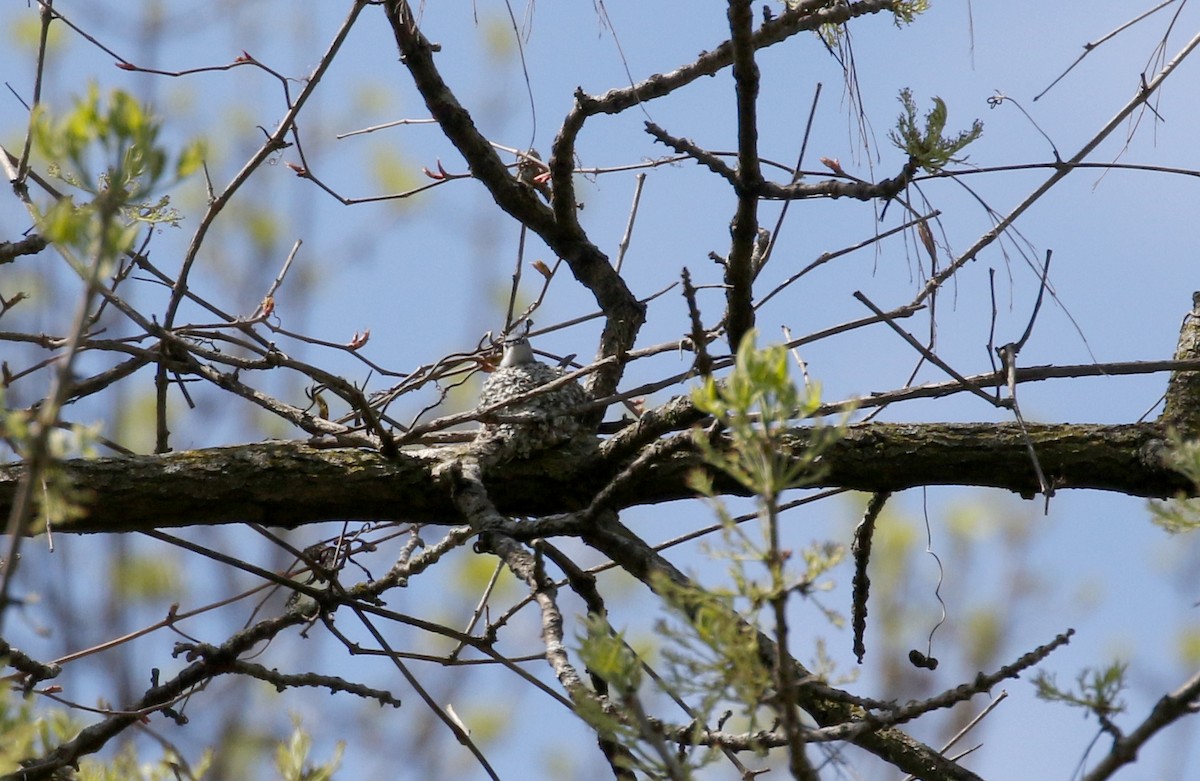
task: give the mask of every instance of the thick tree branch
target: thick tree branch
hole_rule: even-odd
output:
[[[1184,435],[1194,436],[1200,432],[1200,371],[1177,370],[1172,372],[1167,388],[1165,406],[1160,421],[1166,425],[1171,426]],[[1193,308],[1183,317],[1174,360],[1183,361],[1200,359],[1200,292],[1193,292]]]
[[[330,519],[401,520],[446,525],[462,523],[462,516],[435,475],[435,468],[460,452],[452,448],[407,451],[394,461],[362,449],[319,449],[295,442],[273,442],[150,456],[68,461],[59,467],[76,485],[85,514],[55,527],[70,532],[117,532],[153,528],[250,522],[289,528]],[[975,423],[971,424],[868,424],[852,427],[821,456],[824,472],[809,487],[840,487],[871,492],[896,491],[923,485],[991,486],[1033,497],[1040,488],[1020,429],[1016,424]],[[1168,431],[1161,425],[1149,423],[1120,425],[1070,424],[1029,426],[1028,433],[1047,477],[1057,489],[1080,488],[1116,491],[1134,496],[1166,498],[1195,491],[1186,479],[1160,462]],[[541,458],[504,464],[488,472],[487,485],[498,510],[508,516],[544,516],[582,510],[625,468],[626,464],[583,449],[576,451],[551,451]],[[702,464],[690,447],[668,451],[658,464],[645,465],[606,496],[606,506],[614,510],[690,497],[686,476]],[[0,466],[0,514],[7,512],[25,466],[19,463]],[[812,440],[810,429],[796,428],[783,442],[800,459]],[[739,487],[716,477],[718,491],[740,493]]]
[[[0,242],[0,264],[11,262],[21,255],[28,255],[40,253],[48,244],[47,240],[38,234],[34,234],[15,242]]]
[[[734,64],[733,69],[736,90],[738,141],[738,172],[736,189],[738,204],[730,227],[731,247],[725,264],[726,308],[725,324],[731,351],[736,352],[744,336],[754,325],[752,282],[753,277],[752,258],[755,239],[758,231],[757,192],[763,178],[758,156],[758,129],[757,106],[760,77],[752,42],[753,13],[750,0],[731,0],[728,11]]]

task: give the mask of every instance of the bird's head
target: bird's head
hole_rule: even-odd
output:
[[[500,367],[510,367],[537,362],[527,335],[520,335],[511,335],[504,340],[504,349]]]

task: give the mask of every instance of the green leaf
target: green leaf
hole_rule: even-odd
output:
[[[976,118],[969,130],[962,131],[952,138],[946,137],[944,133],[948,118],[948,108],[940,97],[932,97],[933,107],[925,116],[923,123],[918,123],[916,105],[910,89],[906,88],[900,91],[899,99],[904,111],[898,118],[896,128],[888,133],[893,144],[903,151],[924,170],[932,174],[951,163],[962,163],[967,157],[958,155],[965,147],[980,137],[983,129],[982,123]]]
[[[297,717],[293,717],[293,731],[287,742],[282,742],[276,747],[275,764],[283,781],[330,781],[340,765],[345,746],[344,742],[339,741],[335,748],[333,757],[326,763],[314,765],[309,763],[309,756],[312,746],[312,737],[302,729],[300,721]]]
[[[207,156],[207,147],[204,141],[196,138],[184,147],[176,163],[175,174],[176,178],[181,180],[190,176],[200,169]]]
[[[1128,665],[1124,662],[1113,662],[1102,668],[1086,667],[1076,675],[1076,689],[1058,687],[1054,674],[1038,672],[1033,681],[1039,698],[1085,709],[1103,720],[1124,711],[1126,705],[1118,699],[1126,687],[1126,673]]]
[[[916,16],[921,14],[928,10],[929,6],[929,0],[897,0],[892,7],[895,23],[898,27],[915,21]]]

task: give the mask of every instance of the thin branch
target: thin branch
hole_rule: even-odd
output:
[[[30,434],[24,455],[27,466],[17,487],[15,498],[9,510],[5,531],[9,539],[7,554],[0,562],[0,629],[3,625],[9,603],[9,590],[20,559],[19,552],[24,537],[19,530],[26,528],[33,511],[35,493],[43,484],[46,470],[53,460],[49,442],[70,388],[72,371],[90,321],[92,303],[103,290],[101,283],[102,268],[113,258],[106,241],[100,240],[85,265],[76,260],[75,264],[84,269],[84,288],[78,299],[69,337],[50,380],[48,390],[30,425]],[[117,203],[113,197],[97,197],[96,231],[99,236],[106,237],[118,215]],[[65,254],[70,255],[67,249],[59,249]]]
[[[363,607],[356,603],[350,603],[350,607],[356,614],[364,626],[382,648],[409,685],[429,709],[451,732],[459,743],[465,747],[475,758],[489,778],[499,781],[499,777],[477,744],[457,719],[439,704],[391,648],[385,637],[368,617]]]
[[[36,685],[42,681],[55,678],[61,673],[62,668],[60,663],[54,662],[48,664],[40,662],[17,649],[0,637],[0,657],[5,665],[16,669],[24,680],[23,689],[27,693]]]
[[[346,18],[311,74],[304,81],[304,86],[276,128],[219,195],[214,197],[197,225],[172,288],[171,296],[164,314],[162,325],[167,331],[173,327],[176,314],[188,289],[189,276],[209,229],[217,217],[251,175],[277,151],[287,146],[286,138],[294,129],[297,116],[319,85],[362,10],[368,5],[368,0],[355,0]],[[156,452],[164,452],[169,449],[169,432],[167,428],[167,397],[168,381],[166,368],[160,365],[156,378]]]
[[[974,386],[960,373],[919,342],[917,339],[894,323],[887,315],[859,291],[855,291],[854,297],[870,309],[886,323],[924,358],[940,368],[960,383],[963,388],[982,398],[992,406],[999,405],[996,400],[980,388]]]
[[[1139,749],[1152,737],[1164,728],[1185,716],[1194,715],[1200,710],[1200,673],[1197,673],[1174,692],[1160,698],[1144,721],[1131,734],[1115,739],[1109,752],[1081,781],[1104,781],[1109,778],[1120,768],[1136,760]]]
[[[562,140],[567,148],[573,149],[575,138],[587,117],[602,114],[616,114],[645,102],[668,95],[705,76],[711,76],[733,64],[733,45],[726,41],[673,71],[653,75],[631,87],[610,90],[600,96],[589,96],[580,91],[576,95],[576,107],[562,129],[570,134]],[[750,45],[756,51],[776,44],[802,32],[817,30],[825,26],[842,24],[854,18],[892,10],[895,0],[862,0],[858,2],[829,5],[828,0],[803,0],[769,21],[763,23],[751,36]]]
[[[1034,102],[1040,99],[1067,75],[1091,52],[1117,35],[1165,7],[1177,1],[1175,0],[1164,0],[1160,4],[1144,12],[1131,20],[1123,23],[1113,30],[1093,41],[1089,41],[1083,45],[1084,52],[1043,90],[1033,97]]]
[[[1056,167],[1054,173],[1048,178],[964,252],[937,274],[933,275],[912,303],[920,303],[930,296],[948,279],[994,241],[1006,230],[1031,206],[1075,168],[1140,106],[1146,103],[1149,99],[1182,62],[1200,45],[1200,33],[1197,33],[1159,72],[1088,141],[1065,163]]]
[[[284,615],[257,624],[233,635],[220,646],[203,646],[203,653],[187,654],[189,665],[166,682],[152,686],[133,704],[83,729],[73,738],[59,745],[42,757],[32,760],[14,773],[0,777],[0,781],[44,781],[57,777],[64,768],[75,767],[80,758],[98,751],[120,732],[146,718],[146,714],[168,707],[182,696],[208,681],[228,671],[227,664],[259,643],[272,638],[287,627],[301,623],[305,620],[297,615]]]
[[[39,0],[40,16],[39,35],[31,111],[40,105],[45,69],[45,59],[47,50],[50,25],[53,19],[62,17],[52,8],[53,0]],[[27,201],[27,188],[24,181],[29,171],[29,159],[32,149],[33,133],[27,131],[17,169],[17,175],[12,179],[14,188],[22,199]]]
[[[382,705],[389,705],[395,708],[401,707],[401,700],[388,691],[372,688],[346,680],[337,676],[323,675],[312,673],[287,674],[253,663],[240,660],[235,660],[229,663],[229,672],[234,673],[266,682],[281,692],[288,688],[305,687],[317,687],[326,689],[332,694],[346,692],[359,697],[376,700]]]
[[[803,134],[791,182],[793,184],[797,183],[802,176],[802,167],[823,85],[819,81],[815,88],[812,102]],[[755,269],[756,278],[768,261],[778,240],[782,226],[790,206],[791,201],[784,201],[772,232],[770,242],[768,246],[763,253]],[[755,303],[756,310],[764,302]]]
[[[938,209],[927,214],[916,217],[891,229],[882,232],[878,232],[869,238],[835,251],[823,253],[803,268],[778,285],[755,303],[756,308],[760,308],[778,294],[810,272],[830,261],[879,242],[897,233],[901,233],[930,219],[934,219],[942,213]]]
[[[957,742],[976,726],[1002,702],[1008,697],[1008,692],[1002,690],[981,712],[974,717],[943,745],[941,749],[943,754],[950,750]],[[917,781],[912,775],[905,777],[904,781]]]
[[[981,388],[1006,384],[1007,378],[1002,370],[965,376],[962,380],[932,383],[890,391],[871,393],[865,397],[827,403],[821,406],[814,414],[824,416],[846,411],[880,406],[920,398],[936,398],[968,391],[975,392]],[[1016,369],[1015,375],[1017,384],[1059,378],[1074,378],[1104,376],[1128,376],[1179,371],[1191,373],[1200,371],[1200,357],[1187,360],[1140,361],[1062,365],[1044,365]],[[994,407],[1004,405],[989,397]]]
[[[646,176],[645,172],[639,172],[635,177],[635,188],[631,207],[625,230],[619,243],[615,267],[616,273],[621,274],[625,255],[630,245],[634,224],[636,219]]]
[[[689,589],[698,588],[690,579],[624,526],[615,521],[597,524],[583,534],[584,541],[606,555],[654,592],[659,588],[659,579],[663,578]],[[934,776],[957,781],[979,781],[976,775],[947,759],[936,751],[894,728],[885,727],[878,730],[863,732],[850,738],[855,744],[893,764],[900,769],[922,777]],[[834,688],[816,684],[814,676],[800,664],[793,660],[796,681],[806,681],[797,687],[797,703],[821,726],[841,725],[852,718],[850,708],[842,702],[828,698],[827,693]],[[778,654],[774,641],[765,634],[749,628],[757,637],[758,650],[765,666],[772,667]],[[706,602],[706,609],[717,609],[720,603]],[[741,617],[730,616],[739,622]]]
[[[645,128],[646,132],[660,142],[674,150],[694,159],[698,163],[703,165],[711,171],[727,180],[730,185],[736,188],[739,186],[738,172],[727,164],[716,154],[705,149],[688,139],[674,136],[652,121],[645,121]]]
[[[688,309],[690,324],[690,340],[692,349],[695,354],[695,358],[693,362],[693,373],[702,379],[710,376],[713,369],[713,361],[707,350],[708,342],[708,336],[703,326],[698,304],[696,298],[696,290],[692,283],[689,270],[685,266],[681,273],[683,293]]]

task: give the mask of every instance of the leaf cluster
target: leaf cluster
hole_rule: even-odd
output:
[[[0,773],[18,772],[21,758],[41,754],[77,734],[82,725],[64,709],[37,710],[28,702],[14,703],[10,689],[0,689]],[[203,778],[212,765],[214,752],[208,749],[195,764],[189,764],[168,745],[161,756],[151,761],[142,759],[131,742],[107,761],[83,758],[74,777],[82,781],[170,781],[184,778],[196,780]],[[278,778],[288,781],[331,781],[340,766],[345,744],[339,740],[327,761],[312,760],[313,737],[302,726],[297,718],[293,718],[293,730],[288,738],[277,743],[272,758]]]
[[[39,518],[46,527],[84,516],[90,496],[75,485],[62,467],[62,462],[72,456],[95,457],[95,446],[99,439],[100,424],[85,425],[74,423],[47,431],[46,447],[50,459],[41,474],[42,489],[34,494]],[[0,439],[20,458],[27,458],[32,444],[35,412],[27,410],[3,408],[4,394],[0,387]]]
[[[731,477],[748,490],[763,497],[776,497],[784,490],[804,484],[819,475],[817,463],[821,450],[840,435],[840,429],[816,425],[821,434],[807,453],[798,457],[785,447],[788,424],[793,420],[811,418],[820,406],[819,387],[814,387],[810,393],[802,395],[790,378],[787,350],[779,344],[760,350],[755,346],[755,333],[751,330],[741,341],[732,373],[721,382],[710,377],[692,393],[692,401],[698,409],[711,416],[732,441],[728,449],[715,448],[706,432],[698,427],[694,432],[695,441],[704,461],[713,468]],[[713,494],[711,479],[703,474],[693,475],[693,488],[708,497]]]
[[[177,223],[180,215],[169,207],[169,198],[150,199],[153,193],[196,172],[203,163],[205,146],[200,140],[189,143],[172,159],[159,141],[161,122],[131,95],[123,90],[112,90],[103,102],[94,83],[85,97],[78,99],[70,110],[58,115],[41,103],[32,112],[30,131],[35,149],[50,162],[48,173],[79,191],[80,204],[72,194],[59,199],[46,211],[38,215],[39,229],[48,240],[93,256],[112,257],[129,249],[141,224]]]
[[[983,130],[982,122],[976,118],[969,130],[961,131],[952,138],[944,135],[948,114],[945,102],[939,97],[933,97],[934,107],[925,115],[923,123],[917,119],[917,108],[910,89],[906,88],[901,91],[899,98],[904,112],[898,117],[896,129],[889,131],[889,139],[923,170],[929,173],[935,173],[951,163],[962,163],[966,158],[958,155],[965,147],[979,138]]]
[[[27,702],[13,703],[10,688],[0,687],[0,748],[0,773],[14,771],[22,758],[43,752],[74,733],[79,727],[63,710],[40,716],[35,715],[32,705]]]
[[[664,576],[654,576],[654,588],[677,621],[659,620],[655,632],[666,642],[660,652],[665,662],[664,675],[654,675],[655,684],[677,702],[687,700],[694,728],[725,722],[733,710],[718,718],[718,711],[734,706],[742,720],[754,726],[759,710],[771,693],[772,677],[760,654],[756,630],[737,616],[734,596],[675,582]],[[720,753],[715,748],[695,753],[677,752],[666,762],[661,728],[647,718],[642,687],[647,678],[643,664],[620,633],[614,632],[604,617],[586,618],[584,635],[580,639],[580,656],[591,673],[606,681],[609,698],[577,700],[575,712],[605,738],[628,749],[627,765],[650,777],[690,778],[689,771],[714,761]]]
[[[693,403],[711,416],[731,440],[731,446],[720,449],[713,446],[708,433],[697,428],[693,435],[703,459],[711,469],[728,475],[757,497],[758,514],[764,534],[761,540],[753,539],[733,520],[721,502],[712,503],[725,528],[725,544],[716,554],[731,560],[730,574],[735,592],[755,611],[794,593],[810,596],[826,586],[817,581],[844,558],[843,547],[834,543],[815,543],[801,552],[800,558],[780,548],[778,496],[786,489],[803,486],[822,474],[821,454],[844,433],[844,425],[829,426],[817,420],[806,448],[800,450],[790,442],[792,421],[811,418],[820,404],[819,386],[813,385],[803,394],[790,377],[788,351],[780,345],[757,349],[752,331],[740,343],[733,372],[720,383],[710,378],[693,393]],[[703,495],[714,498],[711,473],[697,472],[690,477],[693,487]],[[746,569],[747,562],[765,564],[769,575],[765,583]],[[806,570],[797,577],[786,571],[788,562],[802,561]],[[841,618],[826,610],[827,617],[836,624]]]
[[[335,747],[333,757],[326,762],[313,764],[310,760],[313,740],[311,735],[302,728],[298,718],[293,717],[293,730],[288,740],[277,745],[274,758],[279,777],[285,781],[331,781],[340,765],[345,746],[344,741],[338,741]]]
[[[1039,698],[1085,709],[1105,722],[1113,716],[1124,711],[1125,703],[1119,699],[1127,684],[1126,677],[1127,663],[1114,662],[1103,668],[1085,668],[1076,675],[1076,689],[1059,687],[1053,674],[1039,671],[1033,680]]]
[[[652,590],[661,597],[668,615],[656,623],[656,635],[664,641],[659,653],[665,662],[665,675],[655,677],[655,684],[677,701],[687,699],[694,725],[722,724],[735,715],[738,729],[757,730],[780,684],[773,663],[761,647],[764,606],[786,603],[794,594],[811,595],[818,579],[842,558],[839,545],[815,545],[798,557],[780,549],[778,535],[778,496],[786,489],[804,485],[819,473],[821,452],[841,435],[841,427],[816,423],[811,446],[801,452],[788,441],[794,421],[812,418],[820,403],[818,388],[802,392],[790,377],[788,351],[780,345],[757,349],[753,330],[740,343],[732,373],[719,382],[710,378],[692,393],[693,403],[715,421],[710,430],[695,429],[695,441],[708,470],[691,476],[697,490],[715,500],[712,475],[723,472],[755,496],[765,533],[764,541],[751,540],[718,500],[712,503],[725,528],[726,543],[715,552],[731,561],[728,588],[710,588],[676,580],[663,573],[652,575]],[[620,711],[606,711],[596,702],[579,709],[592,725],[631,748],[644,770],[655,767],[662,755],[653,751],[654,735],[627,714],[640,712],[640,688],[647,678],[637,657],[604,620],[591,620],[581,643],[581,655],[590,670],[605,680]],[[788,561],[802,562],[806,570],[800,578],[789,577],[785,565]],[[770,576],[765,581],[749,571],[751,565],[765,565]],[[716,757],[710,750],[688,760],[699,766]],[[719,448],[711,437],[719,431],[728,440]]]
[[[1178,534],[1200,530],[1200,500],[1181,497],[1163,502],[1157,501],[1148,502],[1151,519],[1156,525],[1171,534]],[[1185,440],[1175,437],[1166,451],[1166,457],[1169,465],[1191,480],[1195,485],[1200,486],[1200,441],[1192,440]]]
[[[656,587],[669,610],[681,620],[677,622],[660,621],[657,627],[660,634],[671,639],[673,646],[664,648],[662,653],[668,664],[671,682],[683,693],[699,698],[698,712],[708,715],[722,702],[736,702],[753,725],[756,711],[768,698],[773,682],[771,671],[765,664],[759,650],[758,634],[751,623],[738,619],[735,594],[678,584],[664,577],[658,580]]]
[[[913,23],[918,16],[929,10],[929,0],[896,0],[892,6],[893,21],[897,27]],[[817,30],[818,34],[825,43],[830,46],[836,45],[842,38],[842,24],[824,24]],[[805,0],[785,0],[785,6],[790,9],[796,8]]]
[[[915,21],[916,17],[925,12],[929,9],[929,0],[898,0],[893,5],[892,9],[895,23],[898,27],[904,24],[909,24]]]

